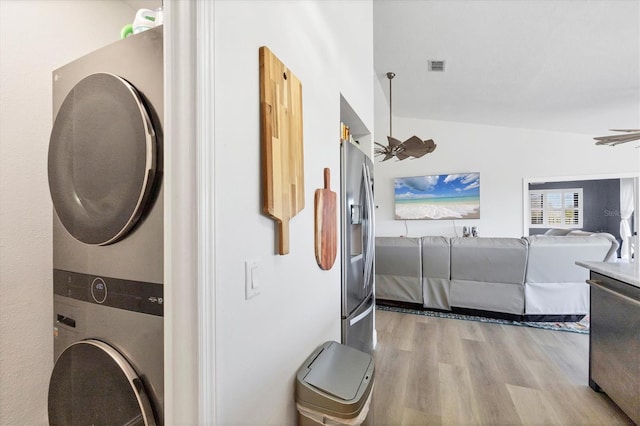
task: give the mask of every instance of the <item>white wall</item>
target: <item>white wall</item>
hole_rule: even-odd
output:
[[[330,167],[332,174],[332,187],[337,192],[339,181],[339,154],[340,92],[347,99],[369,129],[373,129],[373,100],[372,5],[370,1],[241,1],[217,1],[215,12],[216,37],[215,54],[215,174],[216,328],[217,424],[295,424],[294,377],[298,368],[315,347],[327,340],[340,340],[340,253],[331,271],[322,271],[316,264],[314,252],[314,190],[323,187],[323,167]],[[290,255],[275,255],[274,222],[261,213],[261,189],[258,48],[266,45],[302,81],[304,133],[305,208],[290,221]],[[258,259],[261,294],[250,300],[244,300],[244,261],[248,259]]]
[[[118,40],[121,27],[133,17],[131,8],[121,2],[103,1],[22,1],[1,0],[0,5],[0,295],[0,424],[24,425],[47,424],[47,398],[48,382],[53,364],[52,314],[52,209],[47,180],[47,152],[52,120],[51,71],[95,49]]]
[[[410,119],[393,116],[393,136],[403,141],[414,134],[424,139],[433,138],[437,145],[436,151],[418,159],[375,161],[376,234],[380,236],[392,236],[405,235],[412,236],[431,235],[462,236],[462,226],[477,226],[481,236],[510,237],[520,237],[523,231],[523,178],[604,175],[620,173],[638,173],[640,169],[640,153],[633,142],[613,147],[595,145],[591,135],[586,135],[489,126],[463,123]],[[466,172],[480,172],[480,220],[422,220],[404,221],[394,220],[394,199],[393,178],[398,177]],[[381,142],[382,135],[388,133],[388,105],[382,90],[375,90],[377,142]]]

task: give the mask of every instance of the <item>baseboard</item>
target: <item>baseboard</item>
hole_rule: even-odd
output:
[[[505,320],[514,321],[523,321],[523,315],[505,313],[474,309],[454,307],[449,310],[430,308],[425,308],[422,304],[409,302],[391,300],[381,299],[376,299],[376,303],[377,305],[401,308],[435,312],[452,313],[470,316],[475,316]]]
[[[524,315],[483,310],[457,307],[452,307],[451,310],[446,310],[431,308],[425,308],[422,304],[409,302],[380,299],[376,299],[376,305],[435,312],[451,313],[470,316],[474,316],[504,320],[524,322],[579,322],[586,316],[582,314],[562,315]]]
[[[457,307],[452,307],[451,312],[458,314],[471,316],[475,316],[499,319],[513,321],[523,321],[523,315],[517,314],[499,312]]]
[[[425,309],[422,304],[402,301],[389,300],[385,299],[380,299],[376,298],[375,302],[377,306],[378,305],[393,307],[409,309],[421,310]]]
[[[530,322],[578,322],[582,320],[586,315],[582,314],[562,315],[549,315],[542,314],[538,315],[525,315],[525,321]]]

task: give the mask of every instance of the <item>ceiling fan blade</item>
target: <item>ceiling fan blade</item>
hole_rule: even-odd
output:
[[[402,142],[397,139],[390,136],[388,136],[389,146],[392,147],[396,147],[402,144]]]
[[[420,138],[416,136],[413,136],[402,143],[406,151],[408,151],[413,152],[417,150],[419,151],[424,145],[424,143]]]
[[[432,152],[436,149],[437,145],[433,140],[434,139],[429,139],[425,141],[424,141],[426,145],[429,149],[428,153]]]
[[[416,158],[419,158],[435,150],[435,143],[431,139],[423,141],[418,136],[414,136],[404,142],[404,146],[405,146],[408,154]]]
[[[409,148],[404,151],[404,153],[415,158],[419,158],[427,154],[428,152],[428,148],[424,146],[419,147]]]
[[[639,140],[640,138],[640,137],[636,138],[622,141],[619,141],[613,142],[609,144],[611,146],[615,146],[624,143],[630,142],[635,140]]]
[[[636,133],[630,133],[615,135],[611,135],[596,137],[594,137],[594,139],[599,140],[606,140],[625,139],[631,137],[635,137],[640,136],[640,132]]]
[[[640,129],[609,129],[609,131],[622,132],[622,134],[610,135],[595,137],[592,139],[596,140],[596,145],[602,145],[615,146],[620,144],[629,142],[640,139]]]
[[[640,133],[628,133],[630,134],[605,136],[599,137],[595,137],[594,140],[599,141],[595,144],[601,144],[622,143],[629,142],[635,140],[640,139]]]
[[[424,144],[423,140],[417,136],[414,135],[402,143],[406,145],[417,146]]]

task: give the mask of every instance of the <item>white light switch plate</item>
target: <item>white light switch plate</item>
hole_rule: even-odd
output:
[[[258,274],[258,268],[259,260],[245,260],[245,300],[251,299],[260,293],[260,282]]]

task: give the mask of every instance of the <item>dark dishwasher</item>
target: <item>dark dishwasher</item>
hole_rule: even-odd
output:
[[[640,424],[640,288],[597,273],[592,271],[590,281],[590,312],[589,385],[592,389],[606,393],[636,424]]]

